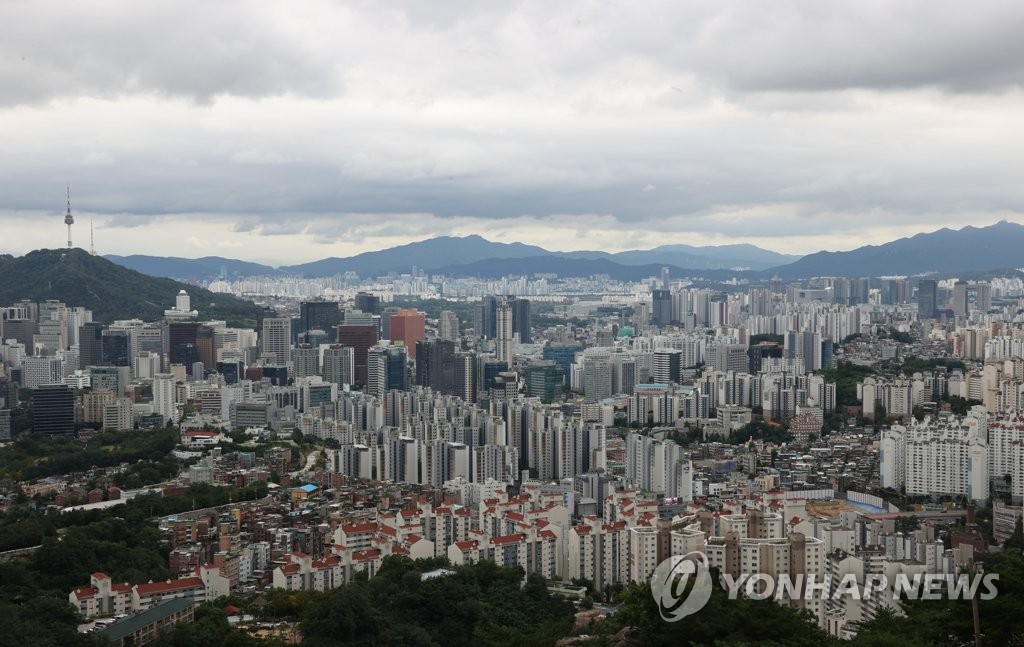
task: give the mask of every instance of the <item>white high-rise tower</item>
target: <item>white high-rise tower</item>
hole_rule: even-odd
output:
[[[512,318],[512,310],[507,300],[503,298],[498,302],[496,313],[496,354],[499,361],[504,361],[511,370],[514,363],[513,341]]]
[[[68,234],[67,246],[70,250],[72,247],[71,226],[74,222],[70,207],[70,191],[68,186],[67,189],[67,209],[64,221],[67,226]]]

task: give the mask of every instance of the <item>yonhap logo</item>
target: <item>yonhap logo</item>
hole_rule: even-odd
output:
[[[707,556],[702,552],[696,551],[683,555],[673,556],[661,562],[654,571],[651,578],[651,589],[662,619],[668,622],[675,622],[699,611],[706,605],[711,596],[712,582]],[[687,588],[692,580],[692,586]]]
[[[758,573],[720,574],[719,582],[727,600],[735,600],[742,596],[754,600],[772,599],[783,603],[797,601],[820,603],[824,601],[890,599],[896,603],[905,600],[975,599],[990,600],[997,596],[998,573],[970,573],[965,571],[953,573],[898,573],[892,581],[883,573],[869,573],[860,580],[851,572],[835,581],[829,573],[784,573],[774,574]],[[676,622],[703,609],[711,598],[712,580],[709,560],[705,552],[695,551],[684,555],[672,556],[658,564],[650,579],[651,590],[662,620]]]

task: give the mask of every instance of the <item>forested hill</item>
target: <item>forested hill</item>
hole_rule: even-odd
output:
[[[193,309],[198,310],[200,318],[226,320],[231,325],[254,325],[258,308],[253,303],[168,279],[148,276],[121,266],[80,249],[45,249],[31,252],[21,257],[0,256],[0,304],[7,305],[25,299],[37,302],[53,299],[61,301],[70,306],[84,306],[92,311],[95,320],[103,322],[135,318],[151,321],[161,318],[164,310],[173,306],[178,292],[183,289],[189,293]]]

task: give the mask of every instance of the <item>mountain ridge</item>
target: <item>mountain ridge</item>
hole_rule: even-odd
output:
[[[122,266],[99,256],[94,256],[81,249],[38,249],[20,257],[0,256],[0,302],[9,304],[24,300],[39,302],[54,298],[70,306],[83,306],[93,312],[94,320],[106,323],[116,320],[139,318],[150,322],[162,318],[164,310],[173,306],[178,292],[184,289],[190,294],[193,309],[198,310],[201,319],[222,319],[233,325],[254,324],[259,308],[253,303],[225,294],[217,294],[199,287],[164,278],[149,276]]]
[[[430,273],[470,272],[476,269],[489,277],[498,268],[521,274],[543,273],[542,267],[578,272],[591,267],[618,278],[637,275],[637,266],[668,266],[673,276],[710,277],[726,274],[761,280],[776,275],[788,280],[818,276],[876,276],[987,271],[998,267],[1024,267],[1024,226],[1004,220],[984,227],[969,225],[959,229],[942,228],[875,245],[867,245],[848,251],[819,251],[789,262],[769,264],[770,260],[793,258],[748,244],[699,247],[683,244],[668,244],[648,250],[629,250],[615,253],[593,250],[554,252],[532,245],[491,241],[477,235],[462,237],[442,236],[349,257],[334,257],[279,268],[220,257],[194,259],[136,256],[114,257],[110,259],[151,275],[179,278],[217,278],[222,267],[229,277],[251,275],[323,277],[352,271],[363,277],[410,272],[414,266]],[[604,261],[599,264],[571,261]]]
[[[815,276],[878,276],[897,275],[910,276],[936,272],[951,274],[962,272],[990,270],[995,268],[1024,266],[1024,226],[1004,220],[988,226],[980,227],[968,225],[958,230],[943,228],[930,232],[923,232],[879,245],[868,245],[844,252],[823,251],[810,254],[793,263],[771,269],[768,273],[774,273],[785,279],[808,278]]]
[[[700,247],[682,244],[665,245],[646,250],[628,250],[621,252],[606,252],[598,250],[554,251],[518,242],[508,243],[488,240],[477,234],[463,237],[440,236],[386,249],[366,252],[350,257],[330,257],[309,262],[278,267],[216,256],[208,256],[195,259],[141,255],[107,255],[107,259],[143,273],[172,278],[213,279],[219,277],[222,269],[227,277],[264,275],[269,276],[299,275],[312,278],[354,271],[364,276],[410,271],[413,266],[430,271],[458,265],[469,265],[480,261],[538,257],[573,259],[604,259],[624,267],[657,264],[690,271],[722,270],[738,268],[761,270],[775,266],[778,262],[799,258],[744,244]]]

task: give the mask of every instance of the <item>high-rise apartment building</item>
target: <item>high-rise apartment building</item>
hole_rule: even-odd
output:
[[[323,349],[322,375],[325,382],[338,385],[339,389],[345,386],[354,384],[357,379],[356,373],[357,363],[354,347],[339,344],[335,344]],[[365,375],[366,367],[364,363],[363,370]]]
[[[496,355],[499,361],[506,362],[510,367],[514,365],[513,337],[512,308],[507,300],[501,299],[498,304],[495,317],[496,329]]]
[[[152,391],[153,389],[153,405],[154,413],[160,414],[165,423],[169,420],[173,420],[176,414],[175,397],[175,376],[169,373],[162,373],[156,375],[153,380]]]
[[[292,354],[293,374],[296,379],[319,375],[319,349],[309,344],[301,344],[292,350]]]

